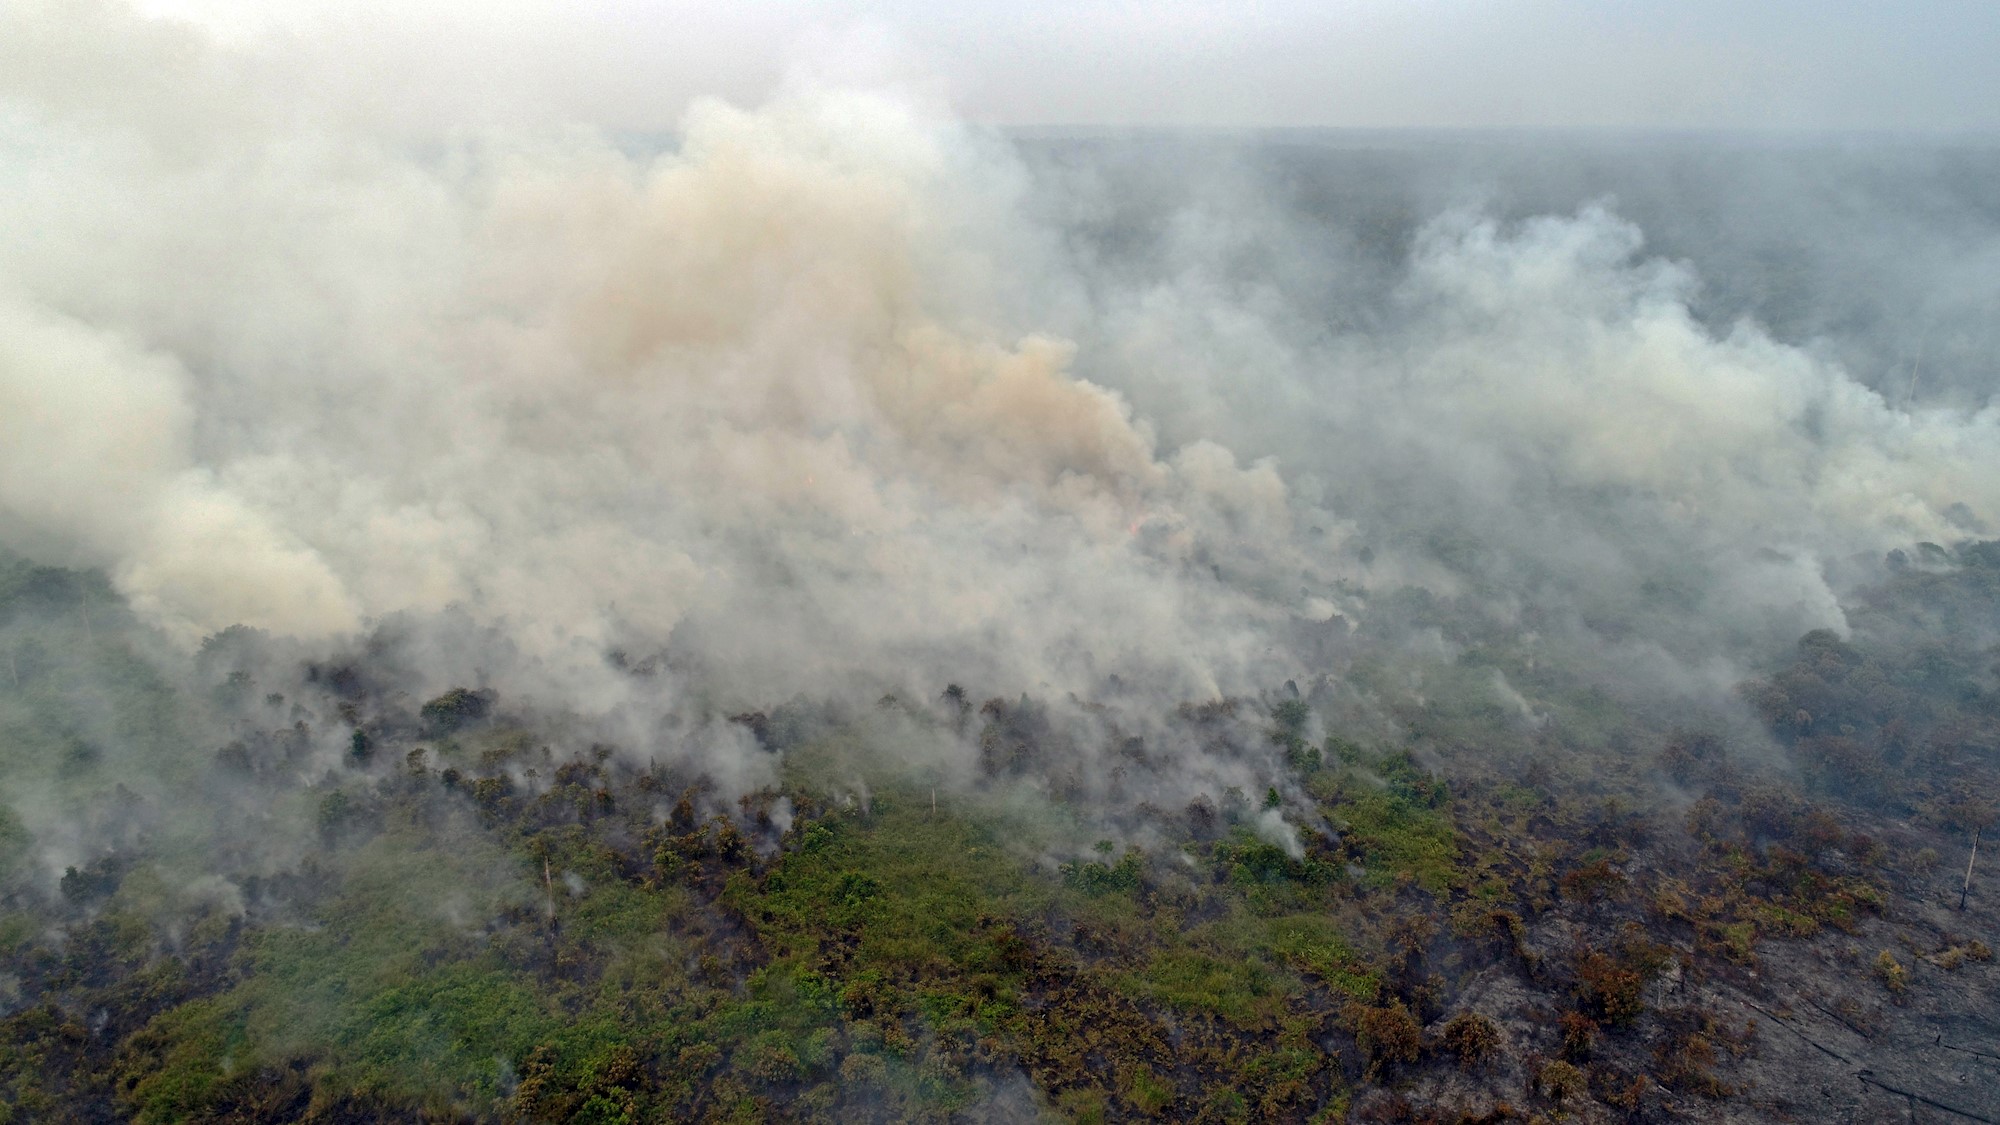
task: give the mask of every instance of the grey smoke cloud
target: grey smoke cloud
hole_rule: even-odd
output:
[[[1344,517],[1349,543],[1380,555],[1363,580],[1381,590],[1401,580],[1487,604],[1496,619],[1531,629],[1550,615],[1677,653],[1688,664],[1769,649],[1812,627],[1844,628],[1836,597],[1855,559],[1913,539],[1955,540],[1978,528],[1967,516],[1992,511],[1991,362],[1963,351],[1935,393],[1908,399],[1906,376],[1869,379],[1843,358],[1883,351],[1867,333],[1774,335],[1735,299],[1719,301],[1693,263],[1656,256],[1639,228],[1600,203],[1566,214],[1495,218],[1546,187],[1544,171],[1500,168],[1482,205],[1450,205],[1429,219],[1405,218],[1411,205],[1455,194],[1414,155],[1415,182],[1390,163],[1378,181],[1357,173],[1375,154],[1297,158],[1350,192],[1301,202],[1286,157],[1187,145],[1162,156],[1114,139],[1092,174],[1077,176],[1060,155],[1040,158],[1080,204],[1043,203],[1097,236],[1101,331],[1086,329],[1122,389],[1173,438],[1197,431],[1251,456],[1274,456],[1297,491]],[[1947,297],[1995,243],[1983,224],[1955,218],[1920,227],[1897,273],[1932,276],[1870,311]],[[1853,254],[1805,291],[1851,299],[1869,284],[1868,254]],[[1747,213],[1793,234],[1830,210],[1808,196],[1786,213],[1762,198]],[[1140,213],[1172,216],[1152,234],[1101,205],[1104,192],[1132,196]],[[1811,233],[1810,257],[1831,263],[1857,235],[1834,225]],[[1160,187],[1156,167],[1222,167],[1198,187]],[[1521,164],[1538,157],[1567,170],[1604,153],[1522,149]],[[1686,174],[1657,152],[1614,152],[1617,157]],[[1949,254],[1930,253],[1948,229],[1960,238]],[[1384,250],[1382,227],[1407,232]]]
[[[9,71],[0,168],[0,535],[46,557],[104,566],[139,613],[186,644],[235,622],[333,644],[393,615],[458,611],[506,638],[524,690],[585,711],[614,713],[635,689],[602,671],[606,650],[660,651],[715,703],[973,682],[989,692],[1092,695],[1139,683],[1157,700],[1207,699],[1326,671],[1316,642],[1335,615],[1366,624],[1395,590],[1417,588],[1592,636],[1616,620],[1694,680],[1719,681],[1709,662],[1840,619],[1837,569],[1848,556],[1956,534],[1962,516],[2000,514],[2000,420],[1989,405],[1902,408],[1826,355],[1744,322],[1704,321],[1692,267],[1648,256],[1639,230],[1604,207],[1511,222],[1456,208],[1424,224],[1364,317],[1300,305],[1291,286],[1347,267],[1284,247],[1295,221],[1246,177],[1174,211],[1153,271],[1138,278],[1083,248],[1047,204],[1050,181],[1003,137],[961,124],[920,98],[795,84],[756,110],[698,101],[667,152],[633,155],[587,134],[513,130],[429,147],[284,90],[239,57],[180,32],[92,8],[92,20],[35,30],[44,46],[133,96],[81,96],[60,67]]]

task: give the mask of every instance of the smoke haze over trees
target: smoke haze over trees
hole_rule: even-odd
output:
[[[1297,634],[1411,589],[1632,632],[1687,666],[1840,623],[1835,589],[1853,556],[1974,533],[1995,509],[1994,420],[1981,393],[1996,236],[1978,150],[1697,152],[1671,142],[1486,142],[1455,159],[1410,142],[1008,141],[900,96],[797,85],[756,111],[702,103],[659,153],[637,156],[578,134],[467,137],[419,150],[346,121],[162,24],[37,18],[30,7],[11,36],[122,84],[88,98],[72,72],[14,71],[9,112],[6,523],[8,539],[49,559],[102,566],[142,615],[185,643],[235,623],[311,638],[354,636],[369,620],[456,605],[562,675],[596,664],[603,648],[672,649],[684,664],[776,696],[862,680],[906,687],[914,671],[1085,694],[1136,675],[1173,697],[1242,690],[1303,672]]]
[[[1713,1070],[1750,1052],[1727,1003],[1776,1002],[1748,982],[1758,940],[1891,942],[1991,987],[1990,952],[1929,902],[1940,855],[1992,821],[2000,417],[1993,400],[2000,242],[2000,148],[1968,141],[1635,135],[999,130],[960,121],[921,85],[833,83],[806,65],[762,105],[697,100],[670,135],[489,124],[423,133],[286,76],[259,53],[110,5],[33,3],[0,11],[0,815],[11,1112],[62,1099],[21,1076],[49,1068],[106,1115],[516,1115],[708,1114],[847,1081],[879,1115],[1148,1112],[1245,1081],[1268,1116],[1305,1118],[1397,1089],[1470,1106],[1440,1059],[1477,1075],[1499,1037],[1543,1051],[1506,1078],[1547,1104],[1682,1105],[1728,1091]],[[1064,1046],[1071,1017],[1152,1044],[1162,1012],[1194,1012],[1200,1064],[1142,1045],[1102,1090]],[[1913,1043],[1906,966],[1881,949],[1893,1010],[1842,1016]],[[643,1055],[644,1030],[700,1019],[722,1046]],[[1559,996],[1565,1039],[1543,1043],[1515,993]],[[1922,1017],[1973,1036],[1991,1027],[1927,999]],[[1771,956],[1794,983],[1831,971],[1802,952]],[[456,1055],[418,1075],[436,1017]],[[79,1005],[114,1031],[70,1035]],[[878,936],[923,930],[935,956]]]

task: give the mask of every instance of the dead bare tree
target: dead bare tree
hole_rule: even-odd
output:
[[[1972,844],[1958,908],[1962,912],[1966,909],[1966,905],[1974,870],[1981,830],[1980,828],[1975,828]]]

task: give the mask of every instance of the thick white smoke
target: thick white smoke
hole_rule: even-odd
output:
[[[1279,476],[1204,441],[1164,450],[1119,395],[1071,374],[1072,346],[1008,324],[1009,310],[1048,269],[1039,240],[1009,210],[1018,171],[992,143],[885,96],[798,92],[754,114],[707,102],[692,110],[674,152],[633,159],[599,143],[492,140],[422,160],[323,120],[255,124],[197,146],[159,135],[155,122],[85,114],[17,89],[0,208],[15,218],[0,248],[10,278],[0,356],[8,411],[0,531],[9,541],[106,566],[140,611],[188,641],[236,622],[302,636],[340,636],[392,612],[461,606],[546,661],[589,665],[612,646],[666,646],[761,694],[963,673],[1000,688],[1086,687],[1121,672],[1197,697],[1245,687],[1275,669],[1260,631],[1305,604],[1271,604],[1189,571],[1197,552],[1261,560],[1288,551],[1290,508]]]
[[[1310,309],[1224,270],[1291,237],[1297,216],[1264,214],[1235,189],[1226,197],[1245,204],[1220,236],[1212,215],[1169,238],[1162,282],[1106,289],[1103,347],[1116,353],[1117,382],[1140,408],[1171,402],[1162,431],[1173,438],[1193,428],[1251,456],[1274,456],[1294,486],[1348,522],[1347,544],[1375,555],[1361,581],[1375,589],[1412,582],[1488,604],[1495,616],[1523,625],[1522,610],[1536,608],[1542,628],[1569,618],[1694,661],[1790,640],[1808,628],[1845,628],[1837,596],[1850,560],[1921,540],[1950,542],[1974,533],[2000,506],[2000,411],[1895,404],[1813,349],[1780,343],[1750,320],[1716,331],[1693,314],[1701,283],[1688,265],[1645,257],[1640,230],[1602,208],[1505,224],[1476,212],[1450,211],[1419,227],[1405,267],[1356,331],[1313,330],[1313,314],[1335,324],[1345,309]],[[1274,274],[1306,272],[1281,258]]]
[[[17,67],[0,68],[0,540],[43,556],[103,565],[141,613],[187,641],[237,622],[306,637],[344,637],[392,613],[461,607],[554,673],[596,667],[607,649],[658,650],[745,698],[962,679],[997,690],[1097,691],[1114,676],[1173,698],[1212,697],[1316,671],[1294,638],[1336,613],[1367,615],[1366,593],[1409,583],[1512,602],[1629,611],[1667,576],[1697,587],[1677,628],[1684,657],[1712,636],[1839,623],[1827,566],[1848,554],[1953,534],[1952,504],[2000,513],[2000,417],[1897,409],[1832,365],[1745,324],[1719,336],[1693,317],[1690,271],[1640,257],[1638,232],[1602,210],[1507,227],[1468,213],[1426,227],[1386,319],[1365,331],[1330,334],[1270,294],[1210,274],[1218,237],[1186,224],[1185,259],[1146,283],[1111,282],[1025,214],[1029,175],[1003,141],[893,96],[795,88],[756,112],[701,102],[668,152],[635,156],[587,135],[484,136],[421,147],[283,94],[268,72],[179,33],[102,8],[28,5],[0,23]],[[1440,549],[1441,527],[1471,546]]]

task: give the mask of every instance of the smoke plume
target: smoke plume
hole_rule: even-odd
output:
[[[28,5],[1,17],[0,308],[0,540],[45,560],[102,567],[139,615],[185,646],[236,623],[322,645],[343,645],[388,621],[456,615],[496,642],[471,652],[437,640],[439,665],[584,710],[615,711],[634,688],[606,671],[607,652],[662,656],[676,692],[720,705],[971,683],[992,694],[1202,700],[1326,676],[1348,632],[1393,623],[1412,595],[1458,602],[1510,627],[1596,644],[1660,686],[1726,684],[1745,655],[1814,627],[1842,628],[1842,575],[1897,545],[1956,537],[2000,511],[2000,414],[1963,393],[1916,400],[1856,374],[1823,338],[1781,339],[1746,310],[1723,324],[1694,263],[1657,256],[1613,202],[1527,215],[1452,200],[1373,251],[1288,203],[1267,170],[1240,163],[1133,203],[1126,171],[962,124],[922,98],[794,84],[756,110],[702,101],[669,141],[622,147],[583,131],[479,132],[420,141],[285,88],[276,67],[108,8]]]

